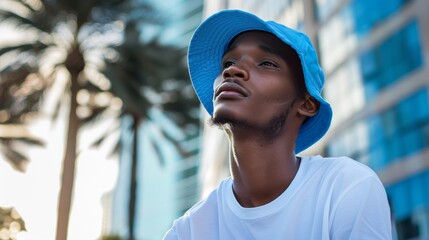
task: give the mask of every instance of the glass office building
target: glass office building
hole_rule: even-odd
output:
[[[323,1],[317,1],[317,20],[325,23],[319,30],[319,48],[322,62],[328,77],[325,93],[326,98],[334,104],[337,111],[333,133],[326,147],[328,155],[348,155],[368,165],[378,173],[386,188],[396,224],[398,239],[427,239],[429,235],[429,168],[429,108],[428,85],[427,49],[429,40],[427,36],[429,2],[416,0],[375,1],[355,0],[330,5]]]
[[[206,13],[210,14],[224,8],[237,8],[252,12],[265,19],[274,19],[289,26],[307,33],[317,49],[326,77],[324,96],[332,104],[334,116],[331,128],[325,137],[302,154],[319,154],[331,156],[347,155],[371,167],[379,176],[386,188],[391,206],[395,226],[394,231],[398,239],[429,239],[429,69],[428,65],[429,53],[429,0],[330,0],[232,1],[224,0],[217,3],[206,1]],[[227,154],[224,153],[221,160],[212,158],[203,159],[202,169],[209,169],[215,166],[226,171]],[[203,145],[203,157],[214,151],[210,141],[227,141],[210,130],[204,130],[213,136]],[[203,180],[211,184],[205,184],[206,193],[215,186],[217,181],[227,174],[223,172],[217,177]],[[219,148],[226,150],[225,143],[221,143]]]

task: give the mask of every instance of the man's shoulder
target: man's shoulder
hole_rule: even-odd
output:
[[[309,167],[308,168],[315,172],[318,172],[325,176],[331,176],[337,180],[344,181],[361,181],[370,178],[380,181],[377,175],[371,168],[364,164],[355,160],[345,156],[335,157],[325,157],[317,156],[308,158]]]
[[[357,171],[358,173],[365,174],[370,174],[370,175],[374,174],[374,171],[366,165],[351,158],[346,156],[333,157],[329,157],[313,156],[315,157],[310,157],[308,158],[308,162],[314,167],[322,167],[336,171]]]
[[[209,195],[201,200],[193,206],[180,217],[174,221],[173,226],[166,235],[165,239],[219,239],[216,234],[218,232],[219,222],[219,209],[222,208],[223,194],[228,187],[232,185],[230,177],[220,182],[218,187],[213,190]],[[210,232],[209,236],[206,235]]]
[[[365,189],[377,189],[381,192],[384,188],[380,180],[376,173],[370,168],[362,163],[359,162],[348,157],[334,157],[324,158],[319,156],[314,158],[309,158],[304,165],[306,168],[303,184],[306,184],[304,189],[315,188],[319,197],[325,195],[338,201],[351,192],[360,194],[366,191]]]
[[[192,220],[193,221],[197,221],[213,217],[213,215],[216,215],[219,207],[219,201],[222,197],[222,192],[225,187],[231,179],[227,178],[220,183],[215,189],[213,189],[209,195],[198,202],[185,212],[180,218],[175,221],[180,222],[186,222]]]

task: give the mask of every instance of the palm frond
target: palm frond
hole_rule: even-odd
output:
[[[12,139],[14,140],[12,141],[18,141],[22,143],[24,143],[30,145],[38,146],[42,147],[46,145],[46,142],[36,137],[17,137]],[[0,137],[0,140],[10,140],[10,138],[6,138]]]
[[[42,28],[39,22],[34,21],[30,18],[16,14],[16,13],[0,9],[0,21],[4,23],[7,22],[13,23],[16,27],[23,29],[35,29],[39,31],[46,32],[46,29]]]
[[[39,104],[43,98],[45,90],[42,86],[40,89],[31,89],[25,90],[27,94],[17,93],[23,88],[20,88],[22,84],[26,81],[34,81],[34,79],[27,79],[27,75],[31,74],[31,69],[27,69],[24,65],[19,67],[16,71],[10,72],[7,74],[3,72],[0,76],[4,81],[0,82],[0,110],[4,110],[8,113],[9,117],[4,123],[20,123],[23,116],[27,114],[32,113],[38,110]]]
[[[56,122],[58,119],[61,108],[62,102],[60,101],[56,101],[54,107],[54,109],[51,116],[49,116],[52,122]]]
[[[5,54],[9,53],[13,51],[20,52],[26,52],[28,51],[37,52],[35,53],[39,52],[49,46],[39,41],[38,41],[34,43],[25,44],[21,44],[12,46],[4,47],[0,48],[0,57],[4,54]]]
[[[29,162],[29,159],[24,155],[14,148],[10,143],[10,141],[1,141],[0,139],[0,150],[9,161],[8,161],[14,169],[18,171],[25,172],[27,166]]]
[[[84,118],[81,119],[82,124],[84,125],[91,122],[96,120],[100,118],[104,112],[108,109],[108,106],[104,106],[102,107],[95,107],[91,108],[92,113],[88,116]]]
[[[31,74],[33,70],[30,66],[24,64],[19,66],[9,66],[5,69],[0,72],[0,110],[8,110],[12,109],[12,106],[16,104],[13,96],[14,92],[13,90],[18,88],[26,79],[29,74]]]
[[[113,148],[111,148],[111,149],[107,155],[108,158],[111,158],[118,154],[122,148],[122,141],[117,141]]]
[[[163,151],[162,151],[159,143],[154,140],[149,141],[149,142],[155,152],[157,157],[158,157],[159,161],[158,162],[162,168],[163,167],[164,167],[166,163],[165,159],[166,157],[165,155],[164,157]]]
[[[119,126],[115,126],[115,125],[107,129],[97,138],[96,139],[95,141],[90,144],[90,147],[92,147],[96,148],[100,146],[104,141],[110,137],[113,132],[117,132],[119,130]],[[115,153],[115,150],[114,151]]]
[[[35,12],[37,10],[35,9],[34,9],[32,5],[31,5],[25,0],[14,0],[14,2],[18,2],[20,5],[24,7],[31,12]]]

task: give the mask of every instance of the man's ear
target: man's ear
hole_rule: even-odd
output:
[[[310,117],[314,116],[317,112],[319,108],[320,104],[316,99],[307,93],[306,93],[304,98],[297,110],[299,114],[306,117]]]

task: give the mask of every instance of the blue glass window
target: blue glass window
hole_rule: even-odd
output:
[[[397,125],[396,126],[397,120],[397,116],[394,108],[390,109],[389,109],[382,113],[382,119],[383,131],[385,134],[386,138],[392,138],[396,137]]]
[[[387,141],[386,147],[386,153],[387,151],[389,161],[392,161],[400,157],[401,155],[401,151],[402,147],[401,145],[402,141],[400,136],[398,135],[385,140]],[[375,159],[373,159],[373,161],[378,161]]]
[[[359,58],[359,62],[361,67],[361,72],[365,88],[365,95],[368,100],[372,100],[376,95],[380,91],[385,87],[390,85],[421,66],[422,66],[422,60],[420,42],[420,37],[416,20],[412,22],[377,46],[361,55]]]
[[[381,0],[355,0],[350,2],[350,5],[346,7],[352,9],[354,13],[354,19],[361,24],[357,25],[357,30],[364,31],[369,29],[378,22],[382,20],[400,9],[408,0],[391,0],[387,1]],[[337,0],[315,0],[316,6],[316,14],[317,18],[321,21],[325,20],[332,12],[341,1]]]
[[[391,209],[394,213],[395,219],[402,219],[410,215],[412,208],[410,202],[410,195],[409,191],[408,182],[406,181],[402,181],[392,186],[387,187],[386,190],[389,196],[390,196],[391,204]]]
[[[376,171],[381,170],[386,164],[387,160],[387,156],[385,150],[386,149],[384,145],[385,144],[378,144],[368,151],[370,151],[368,162],[369,167]]]
[[[408,0],[391,0],[387,1],[383,0],[353,0],[349,6],[352,10],[355,24],[355,31],[360,35],[365,34],[380,22],[391,15],[399,10]]]
[[[429,121],[429,100],[428,95],[426,89],[421,89],[417,94],[413,96],[413,104],[412,106],[414,110],[411,116],[412,116],[415,122],[415,124],[421,124],[426,122]]]
[[[367,120],[369,129],[370,145],[374,145],[378,144],[383,141],[385,137],[383,124],[381,118],[379,114],[377,114],[377,115],[369,117]]]
[[[412,176],[409,181],[409,185],[411,194],[411,203],[410,203],[413,209],[421,207],[425,205],[429,205],[429,199],[427,198],[427,194],[425,194],[426,188],[427,190],[427,185],[425,185],[425,177],[426,173],[423,173]]]
[[[393,212],[395,218],[398,222],[410,216],[414,212],[419,209],[429,206],[429,195],[427,189],[429,182],[429,171],[425,171],[415,175],[411,177],[394,184],[386,187],[387,194],[388,194],[391,205],[391,209]]]
[[[425,146],[429,146],[429,124],[426,124],[426,125],[422,127],[422,132],[424,144]]]
[[[402,101],[402,102],[398,104],[397,108],[398,116],[398,122],[401,128],[405,128],[413,124],[414,120],[414,115],[415,109],[413,105],[414,103],[413,98],[409,98]]]
[[[423,148],[424,146],[423,136],[421,130],[418,128],[412,130],[408,132],[405,132],[401,138],[401,155],[399,156],[406,156],[418,151],[419,150]]]
[[[329,143],[327,149],[329,154],[334,156],[343,155],[351,156],[355,159],[363,161],[376,171],[384,168],[391,162],[415,153],[429,146],[429,98],[427,89],[423,88],[399,102],[390,108],[373,116],[371,116],[365,120],[352,125]]]

